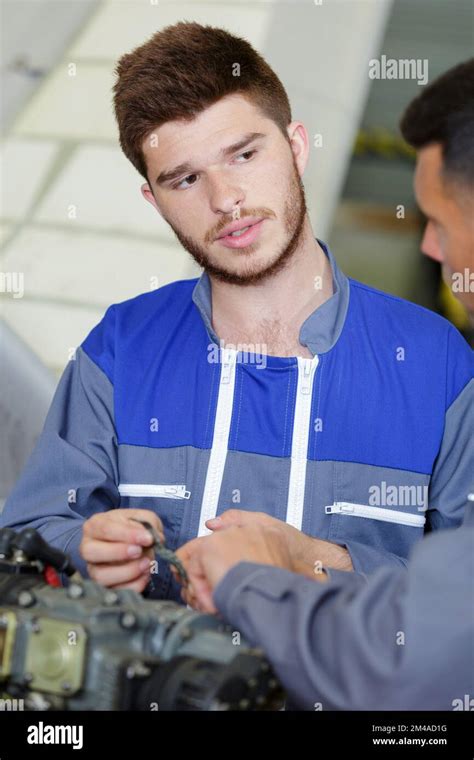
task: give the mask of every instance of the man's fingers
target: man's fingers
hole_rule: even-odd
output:
[[[176,551],[176,555],[185,566],[186,566],[189,561],[193,555],[199,548],[203,540],[207,538],[204,536],[202,536],[191,540],[185,544]]]
[[[136,520],[149,522],[159,535],[161,540],[164,541],[164,534],[162,522],[158,516],[150,510],[134,509],[119,509],[97,514],[87,520],[84,525],[83,532],[84,536],[104,541],[116,541],[125,543],[149,546],[153,541],[150,531],[140,525]]]
[[[127,519],[133,518],[133,520],[145,521],[151,524],[155,530],[159,533],[161,540],[164,541],[164,534],[163,525],[161,520],[156,513],[150,510],[142,509],[127,509],[122,511]]]
[[[215,614],[217,610],[213,602],[212,592],[206,580],[193,577],[194,603],[192,606],[196,607],[202,611],[212,614]]]
[[[128,589],[133,590],[139,593],[143,592],[147,585],[149,581],[149,574],[145,573],[135,580],[131,582],[122,584],[119,584],[109,587],[118,590],[123,589]]]
[[[205,524],[211,530],[216,531],[233,526],[240,527],[260,525],[265,526],[279,521],[263,512],[257,512],[244,509],[231,509],[224,512],[219,516],[208,520]]]
[[[212,598],[212,590],[206,575],[205,569],[200,556],[200,552],[196,552],[190,560],[188,567],[188,571],[194,596],[197,601],[198,608],[206,612],[216,613],[216,610]],[[202,546],[200,551],[203,551]]]
[[[90,538],[85,538],[81,544],[81,555],[86,562],[93,563],[120,562],[125,562],[131,559],[137,559],[141,557],[143,553],[143,547],[136,544],[129,544],[117,541],[113,542],[94,539]]]
[[[104,564],[92,564],[88,565],[88,571],[91,578],[95,581],[105,586],[113,586],[131,582],[137,580],[139,576],[146,573],[150,574],[150,560],[148,556],[139,560],[131,561],[126,563],[114,564],[110,563]]]
[[[100,541],[119,542],[130,544],[136,544],[144,546],[149,546],[153,541],[152,537],[149,531],[128,519],[118,516],[114,519],[109,517],[109,513],[95,515],[85,522],[83,532],[85,537],[92,538]]]
[[[229,527],[233,525],[238,526],[245,524],[248,514],[243,510],[230,509],[220,515],[220,516],[207,520],[205,524],[210,530],[217,531],[221,529]]]
[[[191,584],[181,589],[181,597],[186,604],[194,608],[196,604],[196,598],[193,592]]]

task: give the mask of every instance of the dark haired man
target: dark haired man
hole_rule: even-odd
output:
[[[465,420],[474,362],[466,342],[451,325],[433,313],[345,278],[328,248],[313,237],[301,180],[309,155],[309,137],[303,123],[293,120],[284,87],[263,58],[245,41],[219,29],[184,22],[158,32],[149,41],[119,61],[114,99],[122,149],[146,180],[142,191],[205,271],[200,280],[180,281],[109,308],[101,323],[89,334],[63,375],[35,453],[5,506],[2,524],[37,527],[50,542],[69,552],[82,570],[104,585],[144,590],[150,580],[149,539],[129,518],[148,516],[172,550],[207,532],[219,516],[233,507],[256,523],[271,521],[283,538],[294,560],[311,569],[316,564],[368,573],[384,565],[405,566],[410,548],[429,530],[461,524],[471,451]],[[179,599],[180,588],[163,566],[152,580],[151,595]]]
[[[459,300],[465,306],[474,325],[474,60],[470,59],[450,70],[434,82],[409,105],[401,122],[401,131],[407,142],[417,149],[417,165],[415,175],[415,190],[419,206],[428,219],[421,247],[426,255],[441,263],[445,281]]]

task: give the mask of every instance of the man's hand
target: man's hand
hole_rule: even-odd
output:
[[[87,563],[87,569],[91,579],[107,587],[132,589],[140,593],[145,589],[150,577],[151,562],[154,558],[153,550],[149,548],[153,543],[153,538],[147,530],[131,520],[131,518],[148,521],[153,526],[164,541],[163,527],[160,519],[153,511],[141,509],[114,509],[106,512],[95,514],[84,523],[82,540],[79,549],[81,556]]]
[[[265,564],[290,570],[294,569],[285,538],[280,530],[271,525],[264,526],[257,524],[246,526],[232,526],[211,535],[192,540],[178,550],[177,554],[184,565],[189,577],[190,586],[183,594],[183,598],[192,606],[204,612],[216,613],[216,609],[212,599],[213,590],[226,573],[235,565],[244,561]]]
[[[220,516],[207,521],[205,526],[214,531],[218,531],[226,529],[231,526],[249,526],[258,525],[265,529],[272,527],[279,532],[286,542],[288,550],[291,556],[293,570],[314,579],[315,575],[325,567],[349,571],[353,569],[351,559],[347,550],[336,544],[320,539],[310,537],[292,526],[265,513],[232,509],[225,512]]]

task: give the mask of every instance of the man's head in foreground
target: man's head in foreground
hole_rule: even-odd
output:
[[[415,175],[415,192],[419,206],[428,219],[422,242],[422,250],[428,256],[441,263],[445,282],[453,289],[453,274],[468,272],[464,288],[455,288],[454,293],[474,317],[474,291],[470,276],[474,271],[474,58],[453,68],[437,79],[428,87],[408,106],[401,121],[401,130],[405,140],[417,150],[417,165]]]
[[[307,132],[301,123],[292,121],[288,97],[278,77],[248,42],[223,30],[194,23],[179,23],[157,33],[143,45],[121,58],[117,66],[114,102],[122,150],[146,181],[141,191],[170,225],[183,246],[210,274],[224,281],[241,285],[260,282],[283,268],[290,260],[309,228],[301,176],[307,161],[309,149]]]

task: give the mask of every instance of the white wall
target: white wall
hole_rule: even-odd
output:
[[[197,269],[153,208],[142,199],[139,189],[142,179],[120,152],[111,103],[112,72],[116,60],[163,26],[184,19],[219,25],[249,39],[275,68],[289,92],[295,118],[305,120],[311,136],[322,133],[323,148],[313,148],[309,170],[305,178],[309,206],[316,235],[326,237],[338,198],[352,144],[369,85],[366,62],[376,54],[391,0],[323,0],[321,5],[314,2],[176,2],[133,0],[107,0],[100,5],[13,124],[3,151],[0,271],[24,273],[24,298],[0,293],[0,314],[57,376],[67,363],[70,350],[81,342],[110,303],[120,301],[149,289],[154,276],[162,283],[197,275]],[[71,62],[76,65],[76,77],[68,74]]]

